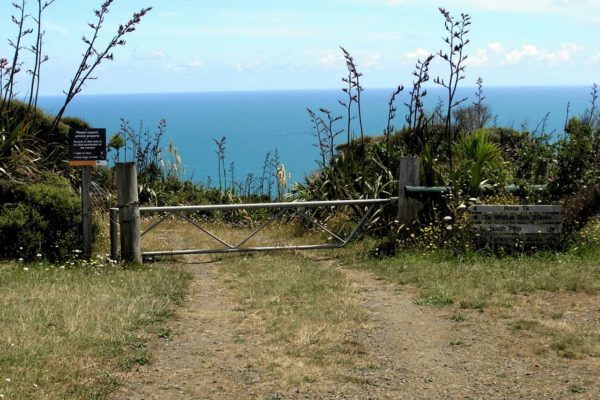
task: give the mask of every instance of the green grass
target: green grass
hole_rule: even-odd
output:
[[[141,267],[123,268],[91,266],[84,268],[65,268],[40,263],[31,265],[15,264],[0,264],[0,388],[0,393],[7,399],[103,399],[118,385],[118,373],[135,365],[150,363],[150,355],[146,349],[146,341],[152,337],[164,336],[165,330],[159,324],[171,316],[175,305],[182,300],[188,276],[178,268]]]
[[[471,254],[467,257],[459,257],[439,252],[433,254],[413,251],[406,251],[393,258],[381,260],[364,260],[353,264],[361,268],[369,269],[386,278],[402,284],[409,284],[422,289],[422,296],[416,300],[417,304],[438,306],[456,303],[462,308],[480,309],[490,306],[504,306],[509,303],[512,295],[543,291],[565,291],[595,294],[600,292],[600,251],[595,249],[578,250],[578,254],[556,254],[544,253],[533,256],[507,257],[500,258]]]

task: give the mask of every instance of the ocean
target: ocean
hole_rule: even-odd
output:
[[[319,155],[307,109],[329,108],[336,115],[344,115],[345,110],[338,102],[344,95],[341,90],[307,90],[301,91],[227,92],[152,94],[78,95],[69,107],[65,115],[86,119],[94,128],[107,128],[107,137],[118,132],[122,118],[129,121],[132,127],[137,128],[142,124],[153,132],[161,119],[166,119],[167,129],[163,143],[165,147],[171,140],[180,154],[187,171],[186,177],[205,184],[211,179],[214,185],[218,176],[216,147],[213,140],[225,137],[225,162],[228,170],[233,161],[236,180],[243,181],[249,173],[260,176],[265,156],[277,149],[281,161],[291,176],[291,181],[299,181],[316,168]],[[485,103],[496,118],[496,125],[534,131],[547,114],[546,131],[556,138],[562,135],[568,107],[570,116],[582,114],[590,104],[590,88],[583,86],[566,86],[562,87],[484,87]],[[387,123],[388,103],[392,89],[365,89],[362,93],[362,112],[365,135],[381,135]],[[47,112],[54,113],[62,106],[63,96],[40,97],[39,104]],[[403,124],[408,93],[406,88],[397,101],[397,116],[393,124],[400,128]],[[425,105],[427,109],[433,108],[440,98],[444,98],[444,92],[438,87],[428,89]],[[466,105],[475,101],[475,88],[460,88],[456,98],[467,97]],[[338,122],[338,128],[342,129],[346,124],[345,120]],[[338,138],[341,143],[347,137],[344,132]],[[358,131],[357,121],[353,121],[353,130]]]

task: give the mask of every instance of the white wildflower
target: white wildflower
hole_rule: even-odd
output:
[[[450,216],[446,216],[442,219],[445,221],[451,221],[452,219],[452,217]]]

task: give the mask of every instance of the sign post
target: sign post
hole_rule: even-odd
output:
[[[90,259],[92,252],[93,235],[92,226],[91,182],[91,177],[92,167],[99,165],[106,165],[106,129],[102,128],[97,129],[87,128],[80,129],[71,129],[69,135],[69,164],[72,166],[78,166],[82,168],[81,198],[82,200],[82,212],[83,256]]]

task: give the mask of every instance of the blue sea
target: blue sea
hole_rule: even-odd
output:
[[[324,107],[333,111],[335,115],[344,115],[345,110],[338,102],[345,95],[339,90],[308,90],[300,91],[228,92],[153,94],[79,95],[69,106],[66,115],[84,118],[95,128],[106,128],[108,136],[119,131],[121,119],[127,119],[135,129],[142,124],[153,132],[162,118],[168,123],[163,146],[173,141],[187,169],[187,177],[204,184],[210,176],[214,185],[218,177],[216,147],[212,139],[226,138],[225,160],[227,168],[234,162],[236,180],[244,180],[248,173],[260,176],[265,156],[277,150],[282,162],[294,181],[298,181],[317,168],[316,160],[319,155],[306,107],[316,110]],[[562,135],[568,107],[570,116],[583,114],[590,103],[590,88],[583,86],[559,87],[494,87],[484,88],[485,103],[496,118],[496,125],[534,131],[547,114],[546,132],[558,137]],[[363,125],[366,134],[380,135],[387,124],[388,103],[392,89],[366,89],[362,94]],[[40,97],[40,105],[46,112],[55,113],[62,104],[62,96]],[[403,124],[408,94],[406,88],[397,102],[396,128]],[[429,88],[425,103],[430,110],[445,93],[439,88]],[[475,88],[461,88],[456,97],[468,97],[466,105],[475,101]],[[343,129],[346,120],[338,122],[338,128]],[[358,133],[358,127],[355,120],[352,128]],[[344,133],[338,137],[341,142],[346,137]]]

